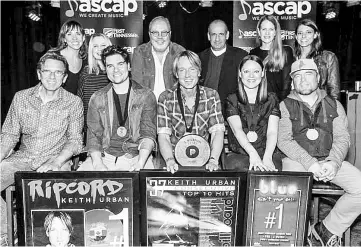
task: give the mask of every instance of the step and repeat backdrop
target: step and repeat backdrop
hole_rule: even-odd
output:
[[[60,1],[60,12],[61,24],[68,20],[75,20],[82,24],[85,30],[86,35],[89,36],[95,33],[103,33],[107,35],[113,44],[125,47],[131,55],[135,47],[143,42],[143,1],[128,0],[116,1],[68,0],[66,1]]]
[[[242,48],[248,51],[255,47],[257,34],[257,24],[260,18],[265,15],[274,15],[278,20],[282,29],[281,33],[284,44],[293,46],[295,30],[298,21],[306,18],[314,20],[316,19],[316,11],[317,1],[253,1],[240,0],[234,1],[233,16],[233,46]]]
[[[267,246],[271,245],[286,246],[302,246],[307,234],[308,213],[312,179],[312,173],[273,172],[264,173],[256,172],[226,172],[180,171],[174,174],[165,171],[145,170],[140,172],[53,172],[48,174],[31,172],[19,172],[15,174],[16,183],[17,221],[19,242],[19,246],[44,246],[61,242],[78,246],[150,246],[161,247],[184,246]]]

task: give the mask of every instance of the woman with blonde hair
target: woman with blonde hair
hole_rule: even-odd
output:
[[[277,97],[275,93],[268,92],[265,68],[260,58],[254,55],[247,55],[241,62],[239,66],[238,92],[229,95],[226,101],[225,106],[226,111],[225,116],[229,124],[228,129],[228,140],[230,153],[225,157],[225,170],[238,170],[242,171],[251,170],[270,171],[281,170],[281,158],[278,152],[275,152],[276,148],[278,129],[278,124],[280,116],[279,106]]]
[[[339,65],[338,60],[336,56],[333,52],[329,51],[323,49],[319,30],[316,24],[312,20],[308,19],[303,19],[297,24],[295,32],[295,50],[296,60],[300,59],[309,58],[314,60],[317,66],[320,77],[319,84],[319,88],[326,90],[329,95],[336,99],[339,98],[340,90],[340,84]]]
[[[281,29],[278,20],[272,15],[265,15],[258,21],[257,28],[257,42],[259,46],[251,50],[249,54],[259,56],[263,61],[266,71],[268,87],[268,91],[276,93],[278,97],[279,101],[281,101],[286,98],[290,91],[291,87],[291,78],[289,74],[291,69],[291,64],[294,62],[293,51],[290,46],[282,45]]]
[[[84,67],[83,71],[81,72],[77,94],[83,101],[84,111],[85,124],[84,125],[86,131],[86,122],[88,106],[90,99],[94,92],[95,92],[109,84],[106,72],[105,66],[102,61],[102,52],[104,49],[112,44],[109,38],[105,34],[101,33],[96,33],[91,36],[89,43],[88,54],[88,65]]]
[[[59,53],[65,57],[69,65],[68,77],[66,81],[63,86],[66,90],[76,95],[78,87],[79,76],[82,70],[86,63],[87,51],[87,45],[85,41],[85,31],[81,24],[75,20],[71,20],[64,23],[61,28],[59,33],[58,40],[58,46],[49,50],[51,51]]]

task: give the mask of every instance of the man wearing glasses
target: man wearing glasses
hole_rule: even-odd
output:
[[[154,168],[151,153],[156,146],[156,109],[157,105],[155,97],[150,89],[142,86],[129,78],[130,70],[130,59],[129,55],[126,51],[117,46],[109,46],[103,50],[102,59],[106,69],[107,76],[110,82],[107,86],[95,92],[90,99],[87,116],[87,144],[86,149],[90,157],[82,163],[78,171],[96,171],[107,170],[130,171],[139,170],[144,168],[149,169]]]
[[[229,94],[235,92],[238,87],[238,66],[240,62],[247,54],[247,52],[239,48],[233,47],[227,44],[227,41],[229,37],[229,33],[228,28],[225,22],[221,20],[214,20],[209,24],[207,36],[209,41],[210,41],[211,47],[206,49],[199,54],[202,64],[202,73],[201,75],[202,79],[200,83],[202,85],[216,90],[219,94],[222,105]]]
[[[1,169],[1,192],[14,183],[14,173],[18,171],[32,171],[43,172],[64,170],[69,172],[71,163],[70,158],[80,152],[82,148],[83,106],[80,98],[68,92],[62,88],[62,84],[67,80],[68,64],[65,58],[59,54],[49,52],[42,56],[39,61],[37,67],[37,73],[40,83],[34,87],[17,92],[15,95],[2,128],[1,137],[0,165]],[[6,244],[7,235],[6,234],[7,225],[6,218],[6,205],[3,199],[1,199],[1,243]],[[21,137],[20,148],[16,151],[13,150]]]
[[[134,51],[132,59],[132,79],[136,81],[140,84],[149,88],[154,92],[157,99],[163,91],[171,88],[176,81],[172,73],[172,66],[174,59],[181,51],[185,50],[182,46],[170,41],[171,35],[171,27],[168,19],[162,16],[157,16],[149,23],[149,33],[150,41],[137,47]]]

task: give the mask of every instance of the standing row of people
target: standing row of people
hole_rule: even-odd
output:
[[[282,166],[276,144],[288,158],[282,161],[290,163],[293,170],[313,171],[315,179],[334,182],[346,190],[346,194],[328,219],[312,228],[313,236],[324,244],[339,239],[340,234],[350,225],[360,212],[361,172],[344,160],[349,142],[344,112],[341,105],[336,101],[338,86],[329,86],[328,81],[339,77],[333,74],[338,61],[331,53],[320,50],[320,46],[315,44],[319,33],[312,21],[306,20],[297,27],[296,34],[300,52],[294,63],[288,48],[279,43],[280,28],[276,19],[270,15],[261,19],[257,29],[262,44],[248,55],[245,51],[226,45],[229,34],[226,24],[220,20],[213,21],[209,26],[207,35],[212,47],[197,55],[170,41],[171,33],[169,22],[165,17],[157,17],[150,23],[149,32],[151,41],[136,48],[131,62],[127,51],[110,45],[105,35],[94,35],[91,39],[87,66],[81,77],[82,82],[76,90],[83,98],[83,105],[78,97],[60,87],[69,83],[70,72],[86,66],[81,56],[84,45],[83,29],[75,22],[66,22],[59,47],[50,51],[40,59],[37,70],[40,82],[37,86],[16,94],[3,127],[1,137],[1,182],[2,190],[13,183],[15,172],[19,170],[36,170],[40,172],[55,170],[70,170],[70,157],[79,153],[82,147],[83,111],[84,98],[89,101],[86,119],[88,159],[80,166],[79,170],[135,170],[154,167],[152,152],[160,149],[161,157],[169,171],[174,172],[179,168],[174,156],[174,148],[181,137],[187,134],[197,134],[210,141],[210,158],[206,165],[207,169],[213,171],[219,168],[218,161],[222,150],[225,127],[223,116],[227,117],[231,150],[235,154],[228,156],[227,169],[239,169],[280,170]],[[5,203],[1,200],[1,223],[6,224]],[[11,152],[21,135],[22,140],[19,151]],[[333,97],[328,96],[321,88],[326,88]],[[105,87],[92,84],[104,81]],[[294,90],[286,97],[291,88],[292,79]],[[352,182],[345,177],[353,177]],[[335,227],[340,221],[342,226]]]

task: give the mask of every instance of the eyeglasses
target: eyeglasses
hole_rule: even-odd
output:
[[[51,74],[54,74],[56,78],[57,77],[61,77],[66,73],[63,71],[58,70],[54,71],[46,70],[41,70],[41,73],[46,77],[50,77]]]
[[[156,31],[152,31],[150,32],[153,37],[163,37],[163,38],[168,36],[170,32],[171,31],[162,31],[160,32]]]
[[[183,77],[187,74],[194,75],[198,73],[198,69],[194,67],[192,67],[188,69],[183,68],[179,68],[178,71],[178,75],[182,77]]]

